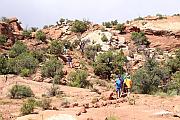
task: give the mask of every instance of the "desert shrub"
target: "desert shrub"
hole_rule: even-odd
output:
[[[36,34],[36,39],[41,40],[43,42],[45,42],[46,38],[46,34],[40,30],[41,31],[37,31]]]
[[[56,58],[52,57],[54,58],[50,58],[50,60],[46,61],[41,68],[42,76],[45,77],[50,77],[54,78],[55,75],[58,75],[61,79],[63,76],[63,71],[62,70],[63,66],[61,62]]]
[[[66,108],[70,106],[70,102],[66,99],[64,99],[61,104],[62,107]]]
[[[142,45],[150,46],[148,45],[150,45],[150,41],[149,43],[148,39],[143,32],[137,33],[139,32],[133,32],[131,35],[131,39],[134,41],[137,46]]]
[[[180,95],[180,71],[178,71],[172,75],[172,79],[169,84],[168,87],[168,92],[171,93],[173,91],[175,91],[177,95]]]
[[[32,27],[29,29],[33,32],[36,32],[38,29],[38,27]]]
[[[101,39],[103,42],[107,42],[108,40],[107,36],[104,34],[103,34],[101,38]]]
[[[23,70],[22,68],[20,75],[24,77],[28,77],[30,74],[31,73],[29,69],[25,68]]]
[[[16,57],[22,53],[26,52],[27,50],[27,46],[23,43],[19,41],[17,41],[13,46],[9,52],[9,56],[13,58]]]
[[[107,28],[112,28],[112,26],[111,22],[104,22],[101,24]]]
[[[63,46],[64,46],[68,49],[72,50],[73,48],[72,43],[68,40],[63,40],[62,42]]]
[[[62,24],[64,22],[66,21],[64,20],[66,19],[62,18],[58,21]]]
[[[116,26],[116,30],[119,30],[121,34],[125,29],[125,28],[124,24],[117,24]]]
[[[51,104],[52,100],[48,98],[43,98],[40,105],[41,106],[43,110],[50,110],[51,108]]]
[[[81,60],[79,64],[80,64],[80,69],[85,70],[89,69],[87,68],[87,64],[85,63],[86,62]]]
[[[36,103],[35,99],[31,98],[30,98],[24,103],[23,104],[23,105],[20,110],[22,115],[27,115],[32,113],[33,112],[36,105]]]
[[[39,62],[40,63],[45,61],[46,57],[45,58],[46,51],[39,49],[41,50],[36,50],[32,51],[32,56],[38,60]]]
[[[180,16],[179,12],[178,14],[173,14],[173,16]]]
[[[116,20],[112,21],[111,20],[111,25],[114,26],[118,24],[118,21]]]
[[[11,98],[15,99],[19,99],[33,96],[34,95],[30,87],[23,85],[13,85],[11,89],[10,90],[10,94]]]
[[[94,73],[102,78],[106,79],[106,78],[110,79],[112,73],[114,73],[118,74],[123,73],[123,65],[126,60],[126,58],[123,53],[122,51],[114,53],[111,51],[107,51],[109,52],[106,52],[99,54],[96,58],[94,65]]]
[[[84,53],[87,59],[92,60],[94,60],[95,56],[96,56],[97,52],[101,51],[101,46],[99,45],[88,45],[85,49]]]
[[[69,85],[73,87],[77,87],[84,88],[91,86],[90,82],[87,80],[86,80],[88,76],[88,73],[86,71],[82,70],[78,70],[74,72],[71,72],[68,77],[69,81],[70,79],[70,84]]]
[[[1,17],[0,21],[7,23],[9,23],[9,19],[6,17]]]
[[[23,30],[22,35],[26,37],[31,37],[31,31],[29,30]]]
[[[175,53],[176,57],[174,58],[170,58],[167,63],[166,66],[168,69],[170,73],[170,74],[174,74],[176,71],[180,71],[180,49],[178,49]]]
[[[61,94],[60,89],[57,85],[56,87],[54,83],[50,88],[49,90],[48,88],[48,95],[51,97],[56,96]]]
[[[119,120],[119,118],[113,115],[112,116],[106,117],[106,119],[104,120]]]
[[[38,64],[38,60],[35,58],[34,58],[32,54],[28,53],[23,53],[21,54],[14,59],[15,60],[15,64],[13,65],[14,71],[15,73],[19,74],[19,73],[23,75],[24,74],[29,75],[33,73],[34,73],[35,69],[36,68]]]
[[[9,73],[8,68],[8,59],[6,58],[2,55],[0,55],[0,75]]]
[[[63,44],[59,41],[55,40],[56,41],[52,41],[51,44],[50,49],[50,53],[53,54],[58,55],[63,54],[64,50],[64,48]]]
[[[163,15],[158,13],[158,14],[155,15],[159,18],[157,19],[166,19],[168,17],[163,16]]]
[[[73,32],[79,33],[78,32],[82,33],[86,31],[88,27],[86,23],[83,21],[77,20],[76,19],[73,23],[71,30]]]
[[[134,21],[143,20],[144,20],[144,18],[139,16],[139,17],[134,19]]]
[[[43,28],[43,29],[47,29],[48,27],[48,25],[44,25]]]
[[[166,73],[164,71],[155,60],[154,58],[148,58],[146,61],[146,62],[143,67],[137,70],[133,76],[133,90],[139,93],[147,94],[151,94],[157,92],[158,90],[158,86],[161,85],[161,80],[165,79],[166,75]]]
[[[7,37],[4,35],[0,35],[0,45],[5,45],[3,44],[7,42]]]

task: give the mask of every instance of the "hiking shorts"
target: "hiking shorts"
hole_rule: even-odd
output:
[[[116,88],[116,92],[119,92],[121,89],[122,88]]]

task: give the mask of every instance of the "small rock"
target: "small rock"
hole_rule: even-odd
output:
[[[78,103],[76,102],[72,104],[72,107],[78,106]]]
[[[58,108],[54,106],[52,109],[54,110],[58,110]]]
[[[87,109],[89,108],[89,103],[85,103],[85,104],[82,105]]]
[[[81,113],[86,113],[87,111],[85,107],[82,107],[80,110]]]
[[[97,103],[96,102],[93,106],[95,107],[93,108],[100,108],[100,105]]]
[[[75,115],[80,116],[81,114],[81,112],[79,112]]]

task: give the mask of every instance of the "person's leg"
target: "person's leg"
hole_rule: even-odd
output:
[[[130,95],[131,89],[129,88],[127,88],[127,93],[128,91],[127,96],[129,99]]]
[[[119,88],[116,88],[116,99],[118,99],[119,95]]]
[[[120,88],[119,96],[121,99],[122,93],[122,88]]]

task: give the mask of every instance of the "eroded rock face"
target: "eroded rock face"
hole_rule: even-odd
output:
[[[15,39],[21,39],[22,37],[23,36],[19,33],[23,30],[19,23],[17,18],[10,18],[8,23],[2,22],[0,22],[0,34],[5,35],[9,38],[8,39],[12,40],[10,41],[9,41],[8,45],[10,45],[14,43],[15,41]]]
[[[9,21],[10,27],[12,28],[13,32],[18,32],[18,33],[23,30],[20,24],[19,23],[17,18],[10,18]]]
[[[56,39],[62,38],[61,37],[63,33],[61,29],[55,28],[49,28],[41,30],[45,33],[47,38]]]

